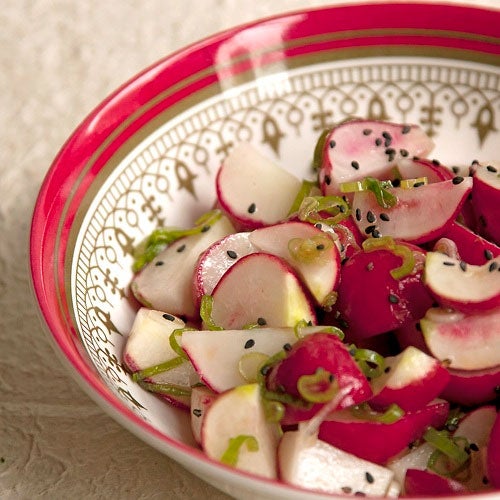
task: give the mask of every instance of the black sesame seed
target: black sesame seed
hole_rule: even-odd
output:
[[[460,170],[460,168],[456,166],[453,166],[451,169],[453,173],[458,174],[458,173]]]
[[[401,180],[399,179],[394,179],[392,182],[393,187],[399,187],[401,183]]]
[[[257,324],[260,326],[264,326],[268,323],[267,322],[264,318],[260,317],[257,320]]]
[[[417,182],[413,184],[413,187],[416,188],[423,186],[425,183],[421,181],[419,182]]]
[[[415,325],[416,330],[420,332],[422,331],[421,328],[420,322],[417,322]]]
[[[183,244],[177,248],[176,251],[179,253],[183,252],[185,250],[186,246],[187,245]]]
[[[363,131],[363,135],[367,136],[371,134],[372,133],[372,129],[364,129]]]
[[[391,368],[392,367],[388,366],[384,369],[384,373],[389,373],[391,370]]]
[[[455,262],[449,261],[445,261],[444,260],[443,265],[448,266],[454,266],[455,264]]]
[[[237,259],[237,254],[236,252],[232,250],[229,250],[226,252],[229,258],[230,257],[232,259]]]
[[[433,158],[432,163],[435,166],[439,166],[441,165],[439,161],[440,160],[434,159]]]
[[[472,166],[476,166],[479,165],[479,161],[476,159],[474,159],[471,163]]]
[[[322,229],[322,224],[320,223],[316,223],[315,226],[316,228],[321,229]]]
[[[374,483],[375,480],[373,476],[369,471],[365,472],[365,478],[367,482],[371,484]]]
[[[352,493],[352,488],[348,486],[343,486],[341,489],[343,493],[349,494]]]
[[[452,179],[452,183],[455,185],[457,185],[463,182],[464,178],[461,176],[456,176]]]
[[[486,168],[489,172],[496,173],[498,172],[497,168],[494,167],[490,165],[489,164]]]
[[[383,138],[388,139],[392,139],[392,137],[390,133],[386,131],[383,131],[382,134],[381,134]]]
[[[204,233],[210,230],[210,226],[208,225],[204,226],[203,226],[201,230],[202,233]]]
[[[379,138],[378,137],[375,141],[375,145],[378,146],[380,146],[382,144],[382,140]]]
[[[292,345],[290,343],[286,343],[283,345],[283,349],[287,352],[291,351],[292,349]]]
[[[256,207],[255,203],[251,203],[248,208],[247,211],[252,214],[253,213],[256,211]]]
[[[376,216],[372,213],[374,212],[368,211],[367,214],[367,218],[368,222],[372,223],[375,222],[376,218]]]
[[[390,156],[394,156],[396,154],[396,150],[392,148],[387,147],[385,151],[385,155],[386,154]]]
[[[164,265],[164,262],[160,260],[160,261],[155,262],[155,266],[160,266]]]
[[[415,161],[419,161],[421,159],[417,156],[413,156],[413,160]]]
[[[381,234],[379,230],[375,229],[372,233],[372,237],[375,238],[380,238],[381,236]]]
[[[246,349],[252,348],[255,344],[255,341],[252,339],[248,339],[250,340],[247,340],[244,346],[245,350]]]
[[[338,205],[338,206],[340,213],[345,213],[346,211],[346,207],[343,205]]]
[[[357,161],[353,161],[352,160],[351,165],[355,170],[358,170],[359,168],[359,163]]]
[[[493,272],[494,271],[499,267],[497,262],[493,261],[494,262],[491,262],[488,268],[489,272]]]
[[[169,321],[174,321],[175,319],[175,317],[173,315],[166,313],[162,315],[163,318]]]
[[[330,140],[329,144],[330,148],[334,148],[336,145],[336,144],[335,140]]]
[[[400,153],[402,157],[407,157],[409,156],[409,152],[405,149],[400,149]]]
[[[260,373],[264,376],[266,376],[269,372],[271,370],[271,366],[267,365],[265,365],[260,369]]]
[[[349,328],[349,324],[345,319],[341,318],[340,317],[337,321],[341,328],[347,329]],[[500,385],[499,387],[499,393],[500,391]]]
[[[355,217],[357,221],[361,221],[361,211],[358,207],[355,212]]]
[[[316,248],[319,252],[320,251],[325,249],[325,245],[323,244],[318,244],[317,246],[316,244]]]
[[[391,294],[388,295],[388,299],[390,303],[394,304],[398,304],[399,302],[399,298],[395,295],[391,293]]]
[[[483,475],[482,482],[485,485],[489,484],[489,480],[488,477],[484,476]]]
[[[491,251],[487,249],[485,250],[484,251],[484,256],[486,260],[491,260],[493,257],[493,255]]]
[[[370,234],[374,232],[373,231],[377,228],[376,227],[375,225],[370,225],[366,227],[364,231],[366,234]]]
[[[380,213],[379,216],[382,221],[389,221],[390,219],[390,217],[385,213]]]
[[[465,272],[467,269],[467,263],[463,261],[460,261],[459,265],[461,269],[461,270]]]
[[[404,125],[402,129],[402,134],[406,134],[410,132],[411,128],[409,125]]]
[[[326,185],[330,185],[331,183],[331,177],[329,175],[325,175],[324,180],[324,181]]]
[[[469,446],[469,447],[471,450],[476,452],[479,451],[479,448],[477,444],[475,443],[471,443]]]
[[[202,415],[202,410],[200,409],[194,408],[196,409],[193,409],[192,413],[197,417],[201,417]]]

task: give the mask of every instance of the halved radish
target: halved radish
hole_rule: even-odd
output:
[[[161,252],[135,276],[131,284],[131,289],[134,295],[140,303],[150,308],[167,311],[171,314],[193,318],[197,316],[197,310],[193,302],[192,291],[193,273],[199,254],[214,242],[229,234],[234,233],[234,227],[224,215],[205,230],[198,234],[187,236],[176,241],[167,247]]]
[[[408,347],[398,355],[385,358],[385,369],[382,375],[372,380],[373,397],[370,401],[371,406],[378,408],[384,408],[394,403],[406,410],[414,410],[422,407],[437,397],[446,386],[450,377],[447,371],[439,361],[414,347]]]
[[[216,186],[218,201],[221,207],[235,223],[240,228],[251,229],[275,223],[285,219],[301,186],[301,181],[296,177],[258,152],[250,143],[239,143],[224,160],[218,172],[216,180]]]
[[[337,286],[340,278],[340,253],[332,238],[320,229],[311,224],[304,222],[291,221],[254,230],[249,236],[250,243],[262,252],[272,254],[282,258],[297,272],[319,305],[324,304]]]
[[[442,306],[451,308],[468,313],[474,313],[491,310],[500,306],[500,257],[495,258],[480,266],[468,264],[438,252],[427,252],[426,257],[423,279],[430,292]]]
[[[362,459],[320,440],[315,435],[311,435],[300,425],[298,430],[285,432],[278,447],[278,458],[280,478],[287,483],[310,490],[342,495],[351,493],[357,496],[386,496],[391,490],[394,495],[400,489],[392,490],[395,485],[393,479],[394,473],[389,469]]]
[[[202,448],[209,457],[241,470],[272,479],[277,478],[277,460],[276,455],[280,432],[279,425],[268,421],[265,414],[258,384],[249,384],[236,387],[218,396],[212,403],[206,412],[203,420],[201,432]]]
[[[316,324],[316,316],[312,302],[306,290],[293,270],[284,260],[272,255],[263,253],[252,253],[238,260],[222,277],[213,292],[212,318],[215,324],[227,329],[240,329],[247,325],[259,323],[272,327],[293,327],[301,320]]]
[[[434,143],[425,133],[422,129],[415,125],[402,125],[380,121],[356,119],[344,122],[337,126],[325,137],[322,152],[322,161],[319,176],[320,185],[324,194],[329,195],[340,194],[340,183],[358,180],[371,176],[381,179],[391,178],[391,170],[396,166],[398,161],[406,157],[425,156],[432,150]]]
[[[384,208],[378,203],[374,194],[370,191],[360,191],[355,193],[353,198],[352,207],[356,222],[361,232],[367,235],[387,236],[419,244],[430,241],[442,235],[453,221],[458,213],[472,188],[472,178],[455,177],[454,179],[429,184],[411,188],[391,188],[386,191],[396,197],[395,205]]]
[[[185,331],[181,338],[181,344],[202,380],[215,391],[222,392],[233,387],[256,381],[257,369],[271,356],[294,344],[298,339],[293,328],[253,328],[248,330],[196,331]],[[324,328],[320,326],[301,328],[301,335],[308,335]]]
[[[500,365],[500,337],[499,333],[500,317],[500,307],[480,314],[468,315],[455,311],[436,308],[431,308],[420,322],[426,344],[431,353],[438,359],[446,362],[449,367],[454,369],[479,370],[490,368]]]
[[[474,182],[472,193],[473,199],[474,210],[477,217],[477,227],[479,232],[487,238],[492,240],[496,245],[500,245],[500,163],[485,164],[477,165],[473,176]]]
[[[428,426],[439,428],[444,424],[448,415],[449,405],[445,400],[435,400],[419,410],[406,412],[402,417],[391,423],[386,423],[374,420],[356,418],[349,409],[333,412],[320,426],[319,438],[327,442],[359,457],[380,464],[385,464],[388,460],[404,450],[411,443],[422,436]]]
[[[170,314],[160,311],[141,308],[136,315],[128,338],[125,345],[123,356],[124,362],[131,372],[135,373],[179,358],[179,356],[172,348],[169,341],[170,336],[174,330],[184,327],[184,322]],[[179,362],[170,369],[157,374],[142,377],[140,382],[147,383],[166,384],[181,387],[188,391],[192,382],[198,378],[189,360],[179,359]],[[160,394],[163,398],[177,406],[188,408],[190,403],[190,396],[178,396],[173,390],[172,394]]]

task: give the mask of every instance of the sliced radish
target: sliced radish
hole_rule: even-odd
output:
[[[223,275],[213,292],[212,318],[215,324],[227,329],[240,329],[249,324],[263,323],[270,327],[293,327],[300,321],[316,323],[316,317],[312,303],[305,289],[293,270],[284,260],[272,255],[263,253],[253,253],[242,258],[231,267],[228,272]]]
[[[391,178],[391,170],[396,166],[398,161],[406,157],[425,156],[431,151],[434,145],[432,141],[417,125],[402,125],[380,121],[356,119],[344,122],[336,127],[326,136],[322,152],[322,162],[319,174],[320,185],[325,195],[333,195],[341,193],[339,187],[341,183],[359,180],[369,176],[381,179]]]
[[[386,190],[397,198],[394,206],[385,208],[379,205],[375,196],[371,191],[359,191],[354,194],[352,208],[359,231],[367,235],[387,236],[419,244],[430,241],[442,235],[453,221],[458,213],[472,188],[472,178],[455,177],[454,179],[410,188],[391,188]]]
[[[276,456],[280,430],[278,425],[267,420],[261,400],[259,384],[249,384],[236,387],[218,396],[205,413],[201,430],[202,448],[209,457],[241,470],[272,479],[277,478],[277,461]]]
[[[197,372],[203,381],[215,391],[222,392],[233,387],[256,381],[257,369],[271,356],[292,345],[298,340],[293,328],[253,328],[246,330],[198,331],[185,331],[181,338],[182,347],[186,352]],[[302,328],[301,335],[307,335],[316,331],[322,331],[322,326]]]
[[[204,385],[199,384],[192,387],[190,403],[191,423],[191,429],[194,437],[197,444],[201,445],[201,431],[205,414],[208,409],[218,396],[218,394]]]
[[[500,245],[500,163],[496,163],[477,165],[473,176],[474,182],[472,193],[474,209],[477,219],[477,227],[480,233],[488,239],[492,240],[496,245]]]
[[[171,314],[193,318],[197,316],[197,310],[194,305],[192,294],[193,273],[199,254],[214,242],[234,232],[234,227],[225,216],[222,216],[205,231],[198,234],[187,236],[176,241],[167,247],[161,252],[148,264],[144,267],[131,283],[131,289],[138,301],[150,308],[167,311]]]
[[[500,337],[498,328],[500,324],[500,307],[481,314],[468,315],[444,309],[432,308],[426,313],[425,317],[421,319],[420,323],[426,344],[431,353],[438,359],[446,362],[450,368],[468,370],[480,370],[500,365]]]
[[[408,347],[398,355],[385,358],[385,369],[384,374],[372,380],[372,386],[374,397],[369,401],[373,407],[384,408],[394,403],[406,410],[415,410],[424,406],[438,396],[448,383],[450,376],[446,370],[439,361],[414,347]]]
[[[262,252],[272,254],[282,258],[297,272],[319,305],[325,303],[338,284],[340,277],[340,252],[332,239],[320,229],[308,223],[291,221],[254,230],[249,236],[250,243]]]
[[[468,313],[472,313],[491,310],[500,306],[500,257],[495,258],[480,266],[473,265],[457,260],[439,252],[428,252],[426,256],[424,273],[423,278],[426,285],[432,294],[441,305]]]
[[[406,475],[404,483],[404,490],[405,494],[417,497],[422,496],[434,498],[438,496],[451,496],[459,494],[471,493],[463,484],[450,478],[446,478],[426,470],[408,469]]]
[[[216,179],[216,187],[218,200],[221,207],[234,221],[236,225],[247,229],[251,229],[275,223],[285,219],[301,186],[301,181],[296,177],[258,152],[250,143],[239,143],[230,153],[223,162]]]
[[[256,251],[249,239],[250,232],[242,232],[231,234],[217,241],[211,245],[201,254],[195,267],[193,278],[193,300],[198,308],[203,295],[210,295],[223,274],[235,263],[242,257]]]
[[[468,263],[476,265],[481,265],[496,257],[500,257],[500,247],[482,237],[458,222],[454,221],[442,235],[443,238],[447,238],[453,241],[456,246],[461,259]]]
[[[170,314],[145,308],[140,308],[136,315],[128,338],[125,345],[123,356],[124,364],[134,373],[170,361],[180,356],[172,348],[169,341],[170,336],[174,330],[184,327],[184,322]],[[167,384],[182,387],[188,391],[192,382],[196,379],[196,374],[190,362],[181,360],[178,366],[158,374],[144,377],[142,381],[148,383]],[[185,408],[189,408],[189,397],[165,394],[160,394],[163,398],[175,405]]]
[[[429,183],[433,183],[451,179],[456,175],[452,171],[435,160],[424,159],[420,158],[406,158],[398,161],[398,170],[403,179],[414,179],[426,177]]]
[[[385,464],[388,460],[404,450],[411,443],[421,437],[428,426],[439,428],[444,424],[448,415],[449,405],[445,400],[435,400],[419,410],[406,412],[402,417],[391,423],[385,423],[373,420],[360,419],[353,416],[349,409],[333,412],[320,426],[319,438],[331,444],[357,456],[378,464]]]
[[[278,457],[280,477],[284,482],[306,489],[334,494],[350,494],[358,496],[386,496],[393,486],[393,472],[386,468],[359,458],[327,443],[310,434],[299,426],[299,430],[285,432],[278,447]]]

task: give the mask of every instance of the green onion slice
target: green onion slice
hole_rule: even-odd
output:
[[[308,222],[314,224],[319,223],[323,223],[327,225],[334,225],[350,216],[350,207],[347,201],[339,196],[308,196],[303,199],[298,211],[298,216],[299,220]]]
[[[402,259],[402,263],[400,267],[395,268],[390,271],[391,276],[395,279],[401,279],[406,276],[411,274],[413,272],[415,265],[415,257],[411,249],[404,245],[397,244],[391,236],[384,236],[380,238],[368,238],[363,241],[362,245],[364,252],[370,252],[378,250],[387,250],[391,252]]]
[[[164,383],[156,383],[150,382],[143,380],[138,380],[138,384],[144,389],[150,392],[166,395],[181,397],[189,397],[191,394],[191,388],[174,384]]]
[[[385,366],[385,361],[384,357],[375,351],[369,349],[361,348],[354,348],[353,357],[364,374],[367,377],[371,379],[375,378],[383,374]]]
[[[333,399],[339,389],[338,383],[336,377],[329,372],[321,368],[319,368],[314,374],[308,375],[302,375],[297,382],[297,389],[302,398],[306,401],[312,403],[325,403]]]
[[[456,439],[450,436],[449,432],[445,430],[439,431],[432,427],[430,427],[424,432],[423,439],[433,446],[442,453],[448,457],[458,466],[460,466],[469,460],[470,455],[466,452],[464,448],[457,443],[463,443],[463,438],[457,442]],[[464,443],[466,447],[469,443]]]
[[[266,363],[269,358],[269,356],[263,353],[254,351],[242,355],[238,363],[238,371],[245,381],[249,383],[253,383],[258,381],[258,374],[262,366]]]
[[[361,403],[361,404],[350,407],[350,411],[353,416],[360,419],[387,424],[394,423],[404,416],[405,412],[396,404],[392,404],[382,413],[374,410],[366,403]]]
[[[226,450],[221,457],[220,461],[225,464],[233,467],[237,465],[238,460],[241,448],[244,445],[246,445],[248,451],[253,452],[257,452],[259,449],[258,441],[254,436],[248,435],[240,435],[229,439],[229,444]]]
[[[333,247],[334,243],[332,239],[326,234],[316,235],[310,238],[293,238],[288,241],[288,250],[293,259],[301,263],[314,264],[328,261],[326,260],[326,251]]]
[[[185,362],[186,358],[179,356],[167,361],[135,372],[131,375],[134,382],[139,382],[145,379],[153,376],[170,370],[179,366]]]
[[[306,197],[310,196],[314,189],[317,188],[317,182],[307,180],[303,180],[300,188],[296,196],[288,213],[289,216],[294,214],[298,212],[303,201]]]
[[[133,268],[134,273],[140,271],[144,266],[150,262],[166,247],[181,238],[187,236],[200,233],[204,231],[218,220],[223,215],[220,210],[216,209],[203,214],[200,218],[195,221],[194,227],[188,229],[184,229],[172,227],[162,228],[154,230],[145,240],[138,245],[133,254],[134,259]]]
[[[169,337],[169,344],[172,349],[178,356],[183,358],[187,360],[188,356],[187,355],[181,346],[178,341],[182,336],[183,332],[188,331],[194,331],[197,329],[189,327],[180,328],[173,330]]]
[[[208,330],[217,331],[223,330],[223,328],[215,324],[212,317],[213,297],[210,295],[203,295],[201,300],[200,309],[200,316],[205,326]]]

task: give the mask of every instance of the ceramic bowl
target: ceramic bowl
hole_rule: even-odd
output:
[[[304,176],[310,166],[314,145],[320,131],[352,116],[419,124],[436,142],[435,157],[448,164],[469,164],[473,159],[486,160],[497,157],[500,134],[500,11],[441,5],[373,3],[296,12],[235,28],[200,42],[163,59],[121,87],[86,118],[62,148],[46,176],[37,201],[32,223],[31,250],[32,281],[40,311],[54,344],[76,379],[94,400],[129,430],[213,485],[238,498],[273,498],[306,499],[323,497],[229,469],[206,458],[193,442],[187,413],[167,405],[132,382],[122,363],[122,351],[136,308],[129,299],[133,248],[156,226],[188,225],[200,214],[210,208],[214,200],[214,173],[229,150],[239,141],[248,141],[298,176]]]

